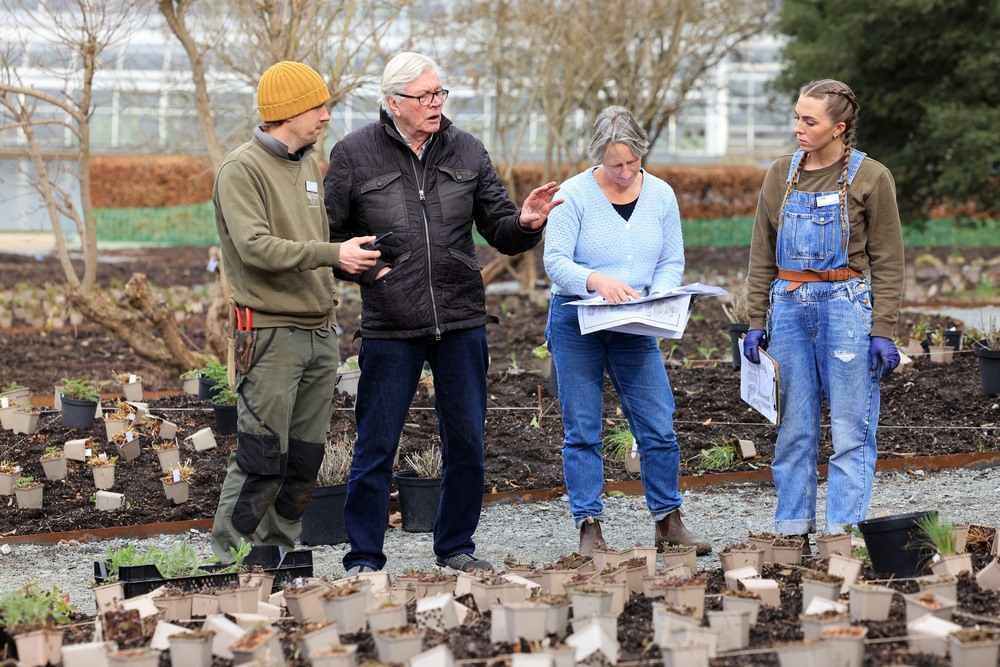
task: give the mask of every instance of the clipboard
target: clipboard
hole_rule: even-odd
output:
[[[744,359],[741,363],[740,380],[740,398],[760,413],[776,426],[780,425],[780,381],[778,363],[764,351],[759,349],[760,364],[754,364]],[[743,354],[743,348],[745,336],[741,336],[739,343],[740,354]]]

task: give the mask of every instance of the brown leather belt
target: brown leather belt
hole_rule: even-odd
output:
[[[795,290],[805,282],[840,282],[848,280],[852,278],[858,278],[864,275],[862,272],[849,268],[843,268],[834,270],[820,271],[811,270],[803,271],[798,271],[778,269],[777,278],[791,281],[785,290],[790,292]]]

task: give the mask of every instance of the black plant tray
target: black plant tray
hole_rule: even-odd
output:
[[[163,577],[155,565],[142,565],[140,566],[123,566],[119,568],[119,579],[123,585],[123,594],[126,599],[146,594],[167,583],[186,591],[195,591],[207,588],[220,588],[238,585],[238,574],[234,572],[218,572],[223,566],[213,565],[206,565],[202,567],[206,574],[169,578]],[[95,581],[102,584],[108,577],[107,566],[104,561],[94,561]]]
[[[119,579],[123,585],[125,598],[143,595],[167,583],[174,585],[184,590],[225,587],[238,582],[238,574],[231,572],[217,572],[225,566],[205,564],[202,568],[207,574],[170,578],[163,577],[155,565],[120,566]],[[274,575],[273,592],[281,591],[281,584],[299,577],[313,577],[313,559],[311,550],[286,551],[280,546],[265,545],[254,547],[244,562],[250,567],[258,566],[266,572]],[[97,584],[103,583],[109,577],[106,561],[94,561],[94,577]]]
[[[282,547],[274,545],[259,545],[253,547],[250,553],[244,561],[250,567],[258,566],[266,572],[274,575],[274,581],[271,592],[276,592],[280,590],[283,583],[301,577],[305,578],[313,576],[313,564],[312,551],[307,549],[301,550],[287,551]]]

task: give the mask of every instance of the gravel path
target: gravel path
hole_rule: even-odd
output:
[[[980,470],[965,469],[914,473],[890,472],[876,474],[870,517],[915,511],[936,509],[955,523],[1000,524],[1000,467]],[[564,496],[548,502],[495,505],[485,508],[476,536],[477,554],[500,566],[508,553],[522,561],[551,562],[574,550],[579,542]],[[96,610],[89,586],[93,579],[93,561],[127,542],[117,540],[52,546],[10,545],[0,546],[0,592],[8,591],[34,578],[44,585],[54,585],[69,593],[81,612],[92,614]],[[717,488],[690,490],[684,492],[685,524],[710,540],[717,549],[746,537],[748,530],[772,530],[775,498],[771,484],[728,484]],[[624,548],[636,543],[652,544],[652,525],[642,497],[607,497],[603,532],[611,547]],[[431,535],[388,530],[385,543],[389,572],[397,573],[408,567],[427,569],[434,564]],[[333,578],[343,575],[341,560],[347,545],[315,547],[313,553],[315,575]],[[139,541],[141,548],[153,543],[165,548],[179,540],[187,538],[199,554],[211,555],[207,533],[193,532],[186,536],[170,535]],[[716,554],[698,559],[701,569],[719,566]],[[822,511],[826,485],[821,483],[819,507]]]

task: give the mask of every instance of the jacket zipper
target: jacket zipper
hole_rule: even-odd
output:
[[[431,243],[425,196],[426,169],[422,167],[418,174],[416,162],[419,158],[407,147],[411,160],[411,165],[414,171],[415,180],[419,183],[418,191],[425,237],[425,244],[428,286],[434,323],[435,340],[441,340],[441,334],[439,317],[434,289]],[[437,142],[433,142],[429,150],[433,150]]]

